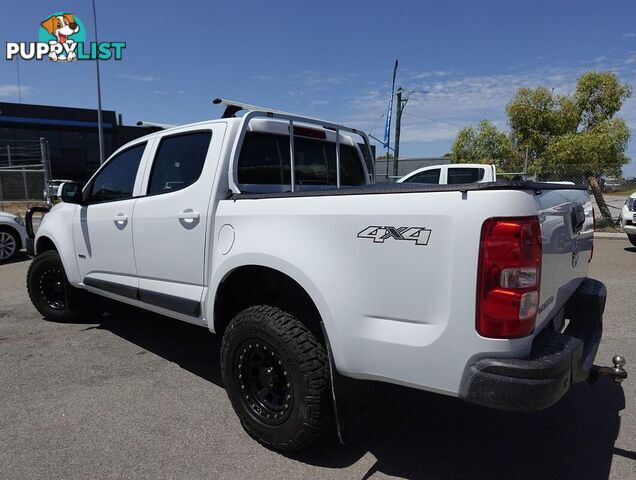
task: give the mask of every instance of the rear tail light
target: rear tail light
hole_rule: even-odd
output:
[[[476,327],[479,334],[485,337],[496,338],[513,338],[526,336],[532,333],[535,325],[539,302],[542,250],[540,226],[538,217],[490,218],[482,225],[478,274]]]

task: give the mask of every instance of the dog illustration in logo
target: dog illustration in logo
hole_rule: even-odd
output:
[[[41,26],[52,35],[56,37],[57,42],[51,40],[49,43],[53,46],[56,42],[62,46],[61,54],[57,54],[54,50],[49,53],[49,58],[53,61],[63,60],[70,61],[77,59],[77,54],[73,51],[66,52],[63,45],[70,45],[76,42],[67,37],[79,32],[80,28],[76,22],[73,14],[65,13],[61,15],[55,15],[50,17],[41,23]]]

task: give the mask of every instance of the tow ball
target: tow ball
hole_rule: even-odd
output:
[[[628,375],[626,370],[623,368],[627,362],[624,357],[616,354],[612,359],[613,367],[609,367],[594,365],[592,366],[588,380],[592,385],[601,376],[607,376],[613,379],[616,384],[621,384],[622,381],[626,379]]]

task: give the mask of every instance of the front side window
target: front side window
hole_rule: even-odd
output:
[[[404,182],[409,183],[439,184],[440,174],[441,169],[431,169],[416,174],[405,180]]]
[[[97,174],[92,183],[90,198],[89,199],[90,203],[99,203],[109,201],[123,200],[132,197],[133,189],[139,165],[147,143],[143,143],[134,146],[120,153],[111,159],[105,167]]]
[[[449,168],[447,171],[447,184],[455,184],[474,183],[478,182],[483,179],[484,175],[484,168],[474,168],[470,167],[468,168]]]
[[[198,180],[204,165],[212,133],[208,131],[176,135],[162,138],[156,153],[149,181],[148,194],[156,194],[179,190],[187,187]]]

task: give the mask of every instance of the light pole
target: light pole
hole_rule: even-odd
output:
[[[99,49],[96,47],[96,56],[95,60],[96,64],[97,88],[98,112],[98,131],[99,153],[100,166],[104,161],[104,145],[103,136],[102,113],[101,93],[100,72],[98,54]],[[93,14],[95,37],[95,42],[98,46],[98,36],[96,12],[95,0],[92,0]]]
[[[17,78],[18,86],[18,96],[19,102],[21,105],[22,100],[21,91],[21,81],[19,56],[17,56],[16,59]]]
[[[415,90],[406,91],[401,87],[399,87],[396,93],[397,99],[396,103],[397,107],[396,116],[396,124],[394,150],[393,177],[399,177],[399,164],[398,166],[399,158],[400,141],[401,129],[401,120],[404,109],[409,99],[411,94],[415,92]],[[407,94],[403,97],[404,92]]]

